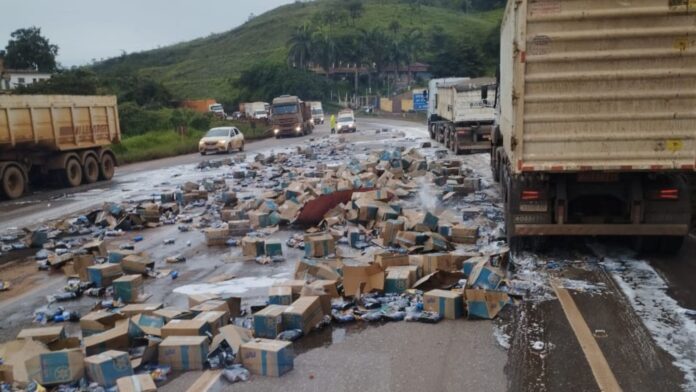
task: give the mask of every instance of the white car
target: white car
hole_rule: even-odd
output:
[[[235,127],[220,127],[210,129],[206,134],[199,142],[198,148],[201,155],[205,155],[210,152],[217,153],[223,152],[228,153],[232,152],[234,150],[243,151],[245,142],[243,134]]]
[[[357,127],[354,114],[352,110],[346,110],[338,113],[338,117],[337,119],[335,133],[351,132],[353,133],[357,131]]]

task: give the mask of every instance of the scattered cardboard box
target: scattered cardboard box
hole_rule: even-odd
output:
[[[379,265],[373,264],[366,266],[344,266],[343,271],[343,282],[344,292],[346,296],[355,296],[363,293],[367,293],[373,291],[384,291],[385,275],[384,270]]]
[[[121,261],[121,265],[124,271],[128,273],[135,274],[146,274],[149,270],[153,270],[156,263],[147,256],[143,254],[134,254],[126,257]]]
[[[142,374],[119,378],[117,381],[117,388],[119,392],[156,392],[157,388],[151,376],[147,373],[148,374]]]
[[[292,288],[287,286],[273,286],[269,288],[269,304],[276,305],[290,305],[293,301]]]
[[[26,361],[26,367],[28,378],[32,380],[36,380],[40,385],[55,385],[71,383],[83,378],[85,372],[84,355],[80,349],[71,349],[53,352],[42,353],[32,357]]]
[[[59,326],[36,328],[30,328],[22,329],[17,336],[17,339],[28,339],[38,341],[43,343],[48,344],[57,340],[66,338],[64,326],[61,325]]]
[[[437,313],[444,318],[453,320],[462,317],[463,313],[463,299],[461,294],[451,291],[436,289],[423,294],[424,310]]]
[[[336,247],[334,237],[327,233],[305,235],[304,239],[305,245],[305,257],[314,258],[323,258],[336,253]]]
[[[144,294],[143,279],[142,275],[139,274],[135,275],[125,275],[113,281],[114,297],[126,303],[141,302],[144,298]]]
[[[165,318],[161,316],[155,315],[142,314],[138,314],[131,319],[143,332],[146,335],[161,337],[162,335],[161,329],[167,322]]]
[[[174,370],[183,371],[200,370],[204,369],[209,349],[208,338],[204,336],[168,336],[160,343],[159,350],[159,364],[169,366]]]
[[[270,305],[253,315],[254,335],[258,337],[273,339],[275,339],[279,333],[285,330],[283,322],[283,313],[289,306],[277,305]]]
[[[282,318],[285,329],[297,329],[301,330],[306,334],[310,332],[323,318],[323,312],[319,297],[313,296],[304,296],[306,297],[301,297],[283,311]]]
[[[123,275],[123,271],[120,264],[106,263],[104,264],[94,265],[87,267],[89,279],[96,287],[107,287],[112,285],[113,281]]]
[[[265,250],[263,245],[265,244],[264,240],[254,237],[244,237],[242,240],[242,252],[243,256],[247,257],[251,257],[253,258],[264,255]]]
[[[204,311],[195,316],[193,320],[203,320],[207,322],[213,335],[213,336],[218,334],[221,327],[228,324],[229,320],[229,313],[224,311]]]
[[[152,315],[156,310],[162,309],[163,305],[162,303],[145,303],[143,304],[130,304],[120,309],[120,313],[128,317],[133,316],[139,314],[143,314]]]
[[[103,332],[114,327],[117,321],[123,319],[125,315],[104,310],[99,310],[88,313],[80,318],[80,326],[83,338],[85,337]]]
[[[208,333],[211,333],[211,328],[206,320],[198,319],[194,319],[188,320],[174,320],[170,321],[161,328],[161,336],[165,338],[173,336],[207,336]]]
[[[262,376],[279,377],[293,369],[294,365],[294,354],[291,342],[263,339],[255,339],[241,345],[240,353],[242,364],[253,374]]]
[[[116,385],[119,378],[133,376],[133,371],[132,366],[127,352],[111,350],[103,353],[88,357],[84,359],[87,376],[90,380],[104,387],[112,387]]]
[[[484,290],[474,289],[466,289],[464,295],[467,306],[468,316],[469,319],[494,319],[506,305],[510,303],[510,297],[504,292]]]
[[[16,382],[20,385],[25,385],[32,380],[28,373],[28,369],[26,362],[30,359],[41,354],[51,352],[43,343],[29,339],[22,339],[10,341],[0,344],[0,358],[2,358],[2,362],[0,365],[0,376],[1,380],[9,384]]]

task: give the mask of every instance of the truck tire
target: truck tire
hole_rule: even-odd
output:
[[[26,179],[22,170],[15,166],[10,166],[5,169],[2,178],[2,194],[7,198],[12,200],[21,197],[25,190],[26,184]]]
[[[113,155],[109,153],[106,153],[102,155],[99,167],[100,177],[103,180],[110,180],[114,177],[116,163]],[[200,154],[205,155],[205,151]]]
[[[76,158],[72,158],[67,161],[64,169],[63,170],[63,182],[66,187],[75,187],[79,186],[82,182],[83,172],[82,167]]]
[[[90,155],[86,157],[83,166],[83,177],[84,183],[90,184],[94,183],[98,180],[99,176],[99,166],[96,158]]]

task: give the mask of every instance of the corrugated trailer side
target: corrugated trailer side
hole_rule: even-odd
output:
[[[640,0],[624,1],[586,0],[510,0],[506,10],[501,31],[501,53],[499,129],[494,137],[492,168],[496,178],[501,179],[507,200],[508,234],[513,236],[578,235],[631,235],[661,242],[663,248],[673,248],[689,230],[689,197],[683,174],[693,172],[696,162],[696,15],[688,0]]]
[[[116,96],[5,95],[0,97],[0,193],[6,197],[13,199],[21,196],[27,188],[30,177],[35,181],[43,182],[52,178],[62,178],[65,186],[76,186],[82,183],[94,183],[100,178],[107,180],[111,179],[114,173],[116,162],[115,155],[108,146],[121,142]]]

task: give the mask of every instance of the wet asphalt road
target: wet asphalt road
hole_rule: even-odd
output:
[[[595,391],[600,389],[558,301],[549,298],[529,301],[507,309],[501,320],[474,322],[461,320],[433,325],[395,323],[376,326],[331,327],[303,339],[296,344],[295,370],[280,379],[252,377],[252,382],[231,386],[220,382],[221,390],[258,391],[356,391],[451,391],[474,390],[499,391]],[[611,252],[594,252],[587,246],[593,240],[571,239],[557,244],[556,249],[525,256],[534,260],[526,272],[540,275],[542,283],[547,276],[583,281],[601,288],[596,292],[583,287],[570,291],[591,331],[599,332],[597,340],[622,389],[628,391],[667,391],[690,390],[685,385],[684,369],[674,365],[676,354],[663,349],[627,294],[603,262]],[[18,202],[0,202],[0,231],[10,227],[37,226],[43,222],[97,207],[104,202],[142,197],[144,191],[154,192],[188,179],[196,180],[205,175],[190,169],[203,159],[219,159],[225,156],[205,157],[191,155],[119,167],[114,181],[70,190],[41,190]],[[178,233],[174,225],[144,231],[145,240],[137,244],[137,249],[151,254],[160,269],[177,269],[181,275],[175,282],[166,277],[147,280],[148,302],[162,302],[171,306],[186,306],[186,297],[176,290],[191,290],[190,283],[204,284],[209,279],[226,273],[242,278],[282,279],[291,277],[295,260],[301,256],[296,250],[285,249],[288,262],[267,266],[237,261],[228,250],[205,247],[201,232]],[[32,282],[33,288],[20,296],[0,300],[0,342],[14,337],[19,330],[30,325],[33,310],[44,305],[46,296],[61,290],[65,280],[62,274],[39,272],[24,277]],[[640,255],[635,257],[647,261],[667,283],[666,293],[685,309],[696,309],[696,292],[692,280],[696,273],[696,242],[692,237],[678,256]],[[288,146],[328,134],[326,126],[303,138],[259,141],[247,144],[247,154]],[[425,126],[390,120],[362,120],[363,129],[411,129],[413,134],[425,136]],[[489,184],[491,192],[496,191],[486,167],[486,156],[464,156],[465,164]],[[201,373],[191,372],[169,381],[161,391],[185,391]],[[240,287],[245,303],[262,303],[265,299],[266,287]],[[91,297],[64,304],[66,308],[86,313],[95,301]],[[186,264],[168,265],[162,260],[173,255],[187,256]],[[602,243],[611,250],[622,249],[624,244],[610,240]],[[112,247],[128,241],[134,234],[112,240]],[[675,308],[656,309],[669,318]],[[176,245],[163,245],[163,239],[176,237]],[[544,342],[544,350],[531,349],[535,342]],[[273,236],[284,240],[290,233],[281,231]],[[79,333],[75,324],[69,324],[68,333]],[[562,264],[564,268],[549,268],[549,262]],[[364,137],[359,135],[345,135],[349,141]],[[507,337],[501,344],[500,331]],[[686,329],[675,329],[676,333],[686,333]]]

